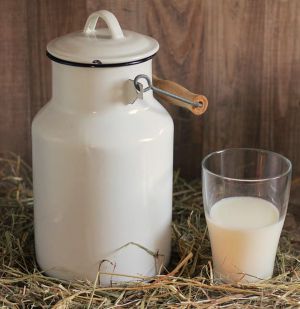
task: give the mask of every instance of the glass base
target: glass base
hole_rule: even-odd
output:
[[[215,282],[231,284],[236,283],[241,283],[245,284],[250,283],[257,283],[262,281],[267,280],[272,278],[272,273],[271,275],[269,274],[262,277],[258,277],[250,275],[243,273],[233,273],[225,274],[215,271],[214,272],[214,280]]]

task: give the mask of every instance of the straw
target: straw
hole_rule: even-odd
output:
[[[213,276],[210,246],[203,210],[201,190],[201,183],[197,180],[188,182],[181,178],[177,171],[174,175],[173,243],[171,264],[161,275],[150,278],[146,277],[138,277],[136,282],[108,287],[101,287],[97,284],[100,273],[94,282],[80,281],[67,282],[46,276],[39,269],[34,256],[33,213],[33,207],[31,169],[20,157],[12,153],[1,153],[0,158],[0,305],[7,308],[78,308],[276,308],[300,308],[300,251],[293,239],[293,231],[283,230],[277,256],[274,277],[256,284],[227,284],[221,283]]]

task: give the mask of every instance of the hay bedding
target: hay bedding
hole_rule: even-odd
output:
[[[277,255],[275,275],[273,279],[256,284],[243,284],[230,285],[218,283],[214,278],[212,271],[210,247],[203,212],[200,182],[192,182],[188,183],[175,174],[174,182],[173,248],[171,265],[159,276],[152,278],[141,278],[140,282],[105,288],[101,288],[92,282],[75,281],[70,283],[45,276],[39,270],[34,257],[33,228],[33,210],[31,169],[17,156],[13,154],[0,154],[0,256],[1,260],[0,269],[0,304],[5,308],[149,308],[300,308],[300,250],[296,249],[291,232],[284,230]]]

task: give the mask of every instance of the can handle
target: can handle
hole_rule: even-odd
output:
[[[95,31],[96,25],[99,18],[100,17],[106,24],[111,34],[112,39],[120,39],[124,38],[124,35],[119,23],[115,15],[110,12],[106,10],[101,10],[96,12],[95,12],[90,15],[87,20],[83,31],[85,34],[89,34]]]
[[[157,96],[159,100],[168,103],[182,107],[189,110],[195,115],[199,116],[203,114],[207,110],[208,104],[208,100],[204,95],[192,93],[181,85],[175,82],[168,80],[161,79],[154,75],[153,76],[153,84],[154,86],[164,90],[164,91],[172,93],[179,97],[183,97],[192,102],[197,103],[201,103],[197,106],[183,102],[175,98],[169,97],[163,94],[158,93]]]

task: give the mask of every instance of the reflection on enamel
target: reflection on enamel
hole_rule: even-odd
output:
[[[142,138],[144,139],[140,139],[139,142],[148,142],[153,140],[153,138]]]
[[[135,109],[128,112],[130,114],[136,114],[138,111],[138,109]]]
[[[162,135],[164,133],[164,129],[160,129],[159,134],[160,135]]]

